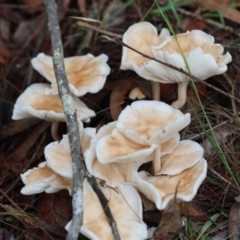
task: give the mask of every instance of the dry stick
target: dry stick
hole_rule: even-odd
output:
[[[204,81],[199,78],[198,78],[190,73],[189,73],[185,71],[181,68],[179,68],[170,64],[166,63],[155,58],[145,54],[124,43],[120,40],[116,38],[114,39],[109,38],[105,37],[108,39],[115,42],[116,43],[125,47],[126,47],[139,54],[146,58],[150,59],[166,66],[184,74],[197,81],[198,82],[200,82],[213,89],[234,100],[240,103],[240,99],[236,98],[236,97],[231,95],[216,87]]]
[[[52,49],[53,55],[53,64],[57,82],[59,95],[61,99],[64,111],[66,118],[66,122],[68,130],[68,134],[72,158],[73,182],[73,197],[72,201],[73,213],[72,220],[68,234],[66,239],[73,239],[73,240],[78,238],[80,228],[83,222],[82,199],[83,191],[84,171],[85,167],[82,156],[80,146],[80,140],[79,131],[75,108],[69,87],[67,78],[65,70],[62,44],[61,37],[60,28],[57,15],[57,8],[55,0],[44,0],[48,17],[48,25],[51,36]]]
[[[83,184],[84,176],[88,176],[89,179],[91,179],[93,189],[99,188],[97,194],[99,197],[99,194],[103,195],[100,189],[96,180],[93,176],[89,176],[85,167],[82,154],[80,147],[80,139],[78,126],[76,114],[74,105],[72,97],[70,91],[66,74],[65,69],[63,58],[63,51],[60,31],[60,27],[58,22],[57,13],[57,8],[55,0],[44,0],[47,12],[49,29],[51,35],[51,39],[53,51],[53,61],[54,71],[56,76],[59,94],[62,102],[67,124],[69,140],[73,163],[72,162],[73,174],[73,201],[72,199],[73,213],[72,220],[66,240],[73,240],[78,239],[79,231],[81,226],[83,222],[82,205],[83,201]],[[108,219],[111,224],[112,230],[115,240],[120,240],[119,234],[116,225],[109,208],[107,207],[108,211],[105,211],[107,203],[106,198],[100,201],[104,207],[104,210]]]
[[[116,223],[112,216],[110,209],[107,203],[108,201],[105,196],[101,190],[100,186],[97,183],[96,178],[92,177],[93,176],[88,176],[88,181],[92,187],[94,191],[97,195],[102,206],[105,212],[105,214],[109,216],[108,219],[109,223],[111,227],[114,235],[115,240],[121,240]],[[118,233],[116,234],[114,234],[114,233]]]

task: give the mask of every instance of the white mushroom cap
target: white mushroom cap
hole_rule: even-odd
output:
[[[126,174],[127,164],[123,163],[122,164],[118,163],[115,163],[103,164],[98,161],[96,154],[96,146],[99,140],[100,139],[105,136],[109,134],[111,134],[112,130],[116,127],[116,122],[112,122],[100,128],[95,137],[93,137],[91,141],[90,146],[86,151],[84,155],[86,166],[90,174],[94,175],[96,177],[105,181],[109,186],[116,187],[120,185],[121,184],[126,182]]]
[[[68,135],[63,135],[63,137],[61,141],[60,142],[56,141],[49,144],[45,147],[44,152],[48,167],[50,167],[55,172],[63,177],[72,178],[73,175],[72,170],[72,160],[70,146],[69,142]]]
[[[197,143],[193,141],[189,140],[181,140],[176,147],[171,153],[166,155],[161,158],[161,162],[162,166],[161,170],[157,175],[163,174],[166,175],[174,175],[180,173],[186,169],[193,167],[203,156],[204,152],[204,149]]]
[[[44,191],[50,193],[57,192],[63,189],[68,189],[70,196],[72,192],[72,180],[67,178],[65,178],[57,174],[51,169],[48,167],[46,162],[41,162],[37,168],[35,168],[31,169],[20,175],[22,180],[25,185],[21,190],[21,193],[25,195],[30,195],[40,193]]]
[[[176,134],[190,123],[190,114],[188,113],[184,115],[183,113],[162,102],[156,101],[137,101],[128,106],[124,109],[119,116],[117,124],[117,129],[130,139],[140,144],[159,144],[164,142],[176,135]]]
[[[106,63],[108,59],[107,55],[102,54],[95,58],[92,54],[86,54],[88,55],[64,58],[64,62],[67,76],[69,82],[69,86],[72,93],[77,96],[83,96],[88,92],[95,93],[102,89],[104,85],[106,80],[106,76],[110,73],[110,68]],[[52,84],[51,89],[46,89],[45,94],[57,94],[58,92],[53,66],[53,61],[51,56],[46,55],[43,53],[39,53],[36,57],[31,60],[32,66]]]
[[[130,46],[147,55],[152,57],[154,56],[151,47],[152,45],[156,46],[161,44],[166,38],[166,37],[170,35],[167,29],[162,29],[162,30],[159,36],[158,37],[157,29],[151,24],[147,22],[140,22],[142,23],[137,23],[128,28],[128,30],[124,33],[123,38],[123,42]],[[145,58],[141,56],[137,53],[125,47],[123,47],[122,59],[120,68],[124,70],[130,69],[136,71],[137,73],[138,68],[142,66],[145,62],[149,60],[148,58]]]
[[[45,120],[54,121],[65,121],[65,116],[63,110],[61,101],[59,95],[45,95],[45,90],[49,88],[51,85],[40,83],[36,83],[27,88],[19,97],[16,102],[14,106],[13,114],[12,119],[17,120],[32,117],[37,117]],[[78,121],[82,121],[89,122],[89,117],[95,116],[95,112],[87,107],[79,98],[73,96],[74,105],[76,109]]]
[[[54,170],[54,172],[60,175],[61,176],[68,178],[72,178],[73,175],[72,170],[72,159],[69,141],[68,135],[63,135],[63,137],[61,141],[60,142],[56,141],[51,143],[46,146],[44,152],[48,167],[49,167]],[[81,130],[80,129],[81,149],[84,155],[85,151],[89,148],[91,138],[95,136],[95,131],[97,131],[93,128],[86,128]]]
[[[136,88],[133,88],[129,94],[129,98],[133,100],[138,99],[144,99],[146,97],[143,93],[139,87],[134,87]]]
[[[117,129],[113,129],[111,133],[99,139],[96,146],[96,152],[98,160],[100,163],[105,164],[116,162],[124,163],[132,161],[137,161],[140,163],[151,161],[149,157],[152,152],[156,149],[158,145],[156,144],[149,145],[145,145],[139,144],[131,140],[124,135]]]
[[[101,187],[103,192],[105,196],[108,200],[108,204],[111,210],[113,216],[116,222],[121,239],[128,240],[144,240],[147,236],[147,228],[145,224],[142,220],[142,207],[141,200],[136,190],[132,186],[128,185],[121,185],[115,190],[109,188],[105,188]],[[107,240],[114,240],[113,234],[108,221],[105,215],[102,207],[97,196],[92,189],[89,183],[85,180],[84,185],[83,200],[84,198],[83,207],[84,211],[83,216],[83,224],[80,230],[81,233],[90,239],[94,240],[98,240],[102,239]],[[67,231],[69,229],[70,223],[66,227]]]
[[[187,169],[180,173],[172,176],[167,175],[153,176],[147,177],[146,175],[144,178],[138,177],[136,181],[137,183],[137,189],[145,195],[151,201],[155,202],[156,206],[159,210],[165,209],[168,204],[175,196],[175,192],[177,187],[177,199],[184,201],[191,201],[196,194],[199,187],[205,178],[207,171],[207,164],[206,160],[202,158],[199,162],[192,167]]]

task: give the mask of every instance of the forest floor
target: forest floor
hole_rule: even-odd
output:
[[[29,0],[15,1],[0,0],[0,77],[1,81],[0,98],[0,239],[64,239],[66,235],[64,227],[71,217],[71,198],[65,190],[54,194],[41,193],[36,195],[26,196],[20,193],[23,184],[20,178],[20,174],[44,161],[44,149],[46,145],[53,141],[50,132],[50,123],[39,119],[27,119],[16,121],[12,120],[13,107],[20,94],[31,84],[48,82],[31,67],[31,59],[41,52],[52,56],[51,41],[47,26],[47,18],[45,8],[42,0],[34,1]],[[108,64],[112,69],[102,90],[95,94],[87,94],[80,99],[98,114],[85,126],[98,127],[116,120],[123,108],[133,102],[127,95],[133,87],[139,86],[147,99],[151,99],[151,83],[138,76],[135,72],[120,70],[122,51],[122,46],[99,36],[103,35],[120,38],[131,25],[140,21],[149,21],[160,30],[164,27],[168,28],[159,8],[166,14],[176,34],[195,29],[200,29],[215,37],[215,42],[223,45],[225,50],[231,54],[233,59],[226,73],[208,78],[206,82],[224,91],[229,95],[240,99],[240,16],[240,2],[227,0],[171,1],[160,0],[158,7],[153,1],[133,0],[94,0],[90,1],[82,0],[75,1],[67,0],[58,0],[58,6],[60,23],[65,57],[80,55],[92,53],[95,57],[103,53],[109,56]],[[208,173],[196,196],[180,214],[185,221],[185,226],[176,235],[173,239],[205,240],[240,239],[240,202],[236,197],[240,196],[240,120],[239,115],[240,103],[202,83],[196,83],[197,89],[211,126],[208,123],[194,91],[190,83],[187,92],[188,101],[185,106],[180,110],[184,113],[191,112],[191,124],[181,132],[181,139],[191,139],[201,144],[206,152],[204,156],[208,163]],[[161,101],[171,104],[177,97],[177,84],[161,84]],[[149,227],[157,226],[160,220],[160,211],[144,212],[143,216]],[[79,26],[78,21],[71,16],[98,19],[100,23],[89,23],[91,28]],[[206,133],[210,132],[210,127],[214,132],[223,155],[212,145]],[[59,130],[60,134],[66,134],[66,125],[62,123]]]

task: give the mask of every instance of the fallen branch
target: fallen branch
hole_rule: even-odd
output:
[[[91,185],[99,198],[104,210],[106,215],[109,220],[115,240],[120,240],[120,238],[116,224],[113,218],[110,210],[108,206],[108,202],[101,190],[94,176],[90,176],[86,169],[84,162],[83,157],[80,146],[80,140],[78,124],[77,119],[76,112],[71,94],[69,87],[64,64],[63,50],[61,38],[60,28],[57,16],[57,8],[55,0],[44,0],[47,12],[48,18],[48,23],[49,29],[51,36],[51,40],[53,52],[53,64],[57,82],[59,95],[61,99],[66,119],[69,140],[72,158],[73,178],[73,200],[72,198],[73,213],[72,220],[66,240],[74,240],[78,239],[79,232],[80,228],[83,223],[83,211],[82,207],[83,199],[83,185],[84,177],[87,176]]]
[[[68,130],[68,135],[69,139],[72,158],[73,180],[73,197],[72,201],[73,211],[72,222],[66,239],[77,239],[78,237],[80,228],[83,222],[82,200],[84,173],[85,166],[84,164],[80,147],[80,140],[78,124],[77,119],[76,112],[71,94],[69,87],[67,78],[65,70],[62,44],[61,37],[60,28],[57,15],[57,8],[55,0],[44,0],[48,17],[48,25],[51,36],[52,49],[53,55],[53,62],[54,70],[56,77],[58,87],[58,91],[61,99],[64,111],[66,118],[66,122]]]

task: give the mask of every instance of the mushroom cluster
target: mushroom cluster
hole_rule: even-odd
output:
[[[78,118],[81,143],[81,147],[88,172],[96,177],[106,198],[118,228],[121,238],[125,240],[142,240],[147,238],[147,228],[142,219],[142,204],[149,202],[157,209],[162,210],[167,208],[173,199],[179,201],[191,201],[196,194],[207,173],[207,162],[203,157],[204,151],[200,144],[190,140],[180,140],[180,133],[191,121],[189,112],[185,114],[177,109],[185,105],[187,85],[190,79],[186,75],[150,59],[141,56],[128,48],[123,47],[121,69],[125,70],[129,69],[133,70],[139,75],[153,82],[153,101],[139,100],[126,107],[120,114],[118,120],[100,127],[98,131],[94,128],[84,128],[82,122],[88,122],[95,113],[84,104],[79,98],[88,92],[96,93],[103,87],[110,69],[106,62],[108,58],[105,54],[95,57],[90,54],[84,56],[65,58],[66,71]],[[21,175],[22,180],[25,185],[20,192],[27,195],[44,192],[53,193],[66,188],[72,195],[72,161],[68,136],[64,134],[60,142],[55,130],[58,122],[65,121],[61,100],[58,95],[58,91],[51,57],[41,53],[31,61],[33,67],[52,84],[36,83],[27,88],[22,95],[18,98],[13,111],[13,119],[21,119],[29,117],[36,117],[53,122],[52,127],[52,136],[56,141],[47,145],[44,151],[45,161]],[[158,35],[156,28],[151,23],[141,22],[130,27],[123,36],[123,42],[137,49],[143,53],[167,63],[190,72],[197,77],[204,80],[211,76],[225,72],[232,56],[228,53],[223,54],[224,49],[220,44],[216,44],[213,37],[199,30],[171,36],[166,28]],[[83,224],[80,229],[81,233],[93,240],[103,239],[114,240],[113,235],[99,200],[86,179],[83,185],[83,200],[81,204],[83,211]],[[159,101],[159,83],[178,82],[178,100],[170,105]],[[135,88],[130,94],[130,98],[141,99],[145,97],[139,88]],[[139,170],[142,164],[153,165],[148,171]],[[68,224],[65,229],[70,229]]]
[[[80,126],[81,145],[88,172],[105,183],[102,187],[103,192],[109,201],[109,205],[117,224],[122,239],[144,239],[147,235],[147,229],[145,224],[142,220],[142,202],[139,193],[146,198],[160,210],[165,209],[176,194],[177,201],[191,201],[206,176],[207,164],[203,156],[203,148],[197,143],[190,140],[180,140],[180,131],[190,123],[190,114],[184,114],[180,111],[162,102],[156,101],[136,101],[122,111],[118,120],[103,126],[96,132],[96,128],[84,128]],[[44,191],[49,193],[63,189],[67,189],[71,195],[72,173],[72,162],[68,138],[65,134],[61,141],[50,143],[45,149],[46,162],[41,163],[38,168],[34,168],[21,175],[25,186],[22,190],[22,194],[32,194]],[[103,233],[106,239],[114,239],[98,199],[89,184],[85,181],[83,195],[83,214],[84,220],[80,232],[91,239],[102,239]],[[148,162],[152,162],[154,171],[152,172],[138,171],[140,166]],[[101,221],[96,220],[96,213],[100,217]]]
[[[36,58],[33,58],[31,62],[33,67],[52,84],[36,83],[31,85],[20,95],[15,104],[12,119],[17,120],[32,117],[37,117],[52,122],[52,135],[54,140],[60,140],[57,131],[58,122],[65,122],[65,117],[57,88],[56,79],[54,73],[52,57],[48,56],[43,53],[39,53]],[[95,93],[99,91],[103,86],[106,80],[107,75],[110,73],[110,68],[106,62],[108,58],[105,54],[95,57],[90,54],[86,54],[88,55],[65,58],[64,61],[66,68],[66,72],[69,82],[70,91],[71,90],[78,121],[89,122],[91,117],[95,116],[95,112],[87,107],[78,97],[82,96],[88,92]]]
[[[157,30],[153,25],[147,22],[141,22],[133,25],[124,33],[123,42],[130,46],[147,55],[161,61],[182,69],[188,72],[202,80],[204,80],[212,76],[224,73],[227,69],[227,64],[231,62],[232,58],[228,52],[223,55],[224,49],[222,45],[214,43],[214,37],[200,30],[194,30],[173,36],[172,37],[167,29],[163,28],[159,36]],[[172,103],[173,108],[180,108],[186,103],[186,92],[188,83],[190,79],[188,76],[153,60],[141,56],[137,53],[127,47],[123,47],[123,51],[121,65],[121,69],[126,70],[130,69],[136,72],[139,76],[152,81],[153,89],[153,99],[159,100],[159,83],[178,83],[178,100]]]

